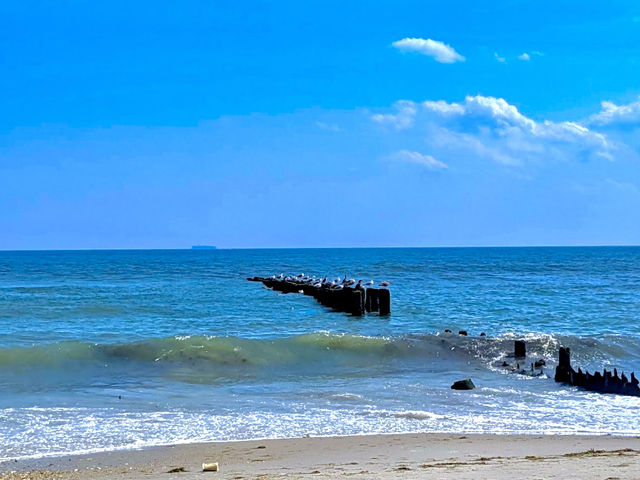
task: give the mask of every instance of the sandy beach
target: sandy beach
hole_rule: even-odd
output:
[[[8,462],[0,465],[0,479],[83,479],[106,478],[139,479],[186,479],[190,478],[259,479],[329,478],[344,477],[370,479],[384,478],[527,479],[640,479],[640,437],[585,436],[467,435],[433,434],[405,434],[396,435],[354,436],[189,444],[128,451],[119,451]],[[219,462],[219,472],[202,472],[202,462]]]

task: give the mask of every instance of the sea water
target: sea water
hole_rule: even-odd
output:
[[[0,252],[0,460],[198,441],[407,432],[575,433],[638,435],[640,398],[595,394],[553,382],[558,346],[571,346],[573,364],[584,369],[616,368],[625,372],[640,371],[640,248],[596,248],[308,249],[273,250]],[[391,281],[392,313],[387,317],[368,315],[357,317],[329,311],[308,296],[276,293],[245,277],[281,273],[336,277],[346,274],[359,280]],[[499,366],[513,350],[513,339],[526,338],[530,359],[546,359],[545,377],[516,375]],[[472,391],[451,391],[452,381],[470,377],[478,387]],[[467,337],[442,332],[468,330]]]

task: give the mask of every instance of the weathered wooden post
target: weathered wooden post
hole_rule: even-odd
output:
[[[379,313],[381,315],[389,315],[391,310],[390,309],[390,291],[387,289],[381,289],[378,291]]]
[[[558,366],[564,369],[570,369],[571,367],[570,354],[570,348],[568,347],[560,347],[559,352],[559,362]]]
[[[560,382],[574,384],[572,376],[573,376],[573,370],[571,366],[570,355],[570,348],[566,347],[560,347],[559,352],[558,365],[556,368],[555,381]],[[588,371],[584,378],[585,384],[589,378]],[[582,383],[582,376],[580,371],[579,373],[581,378],[580,383]]]
[[[378,312],[379,308],[378,303],[378,289],[374,288],[366,288],[366,306],[367,312]]]
[[[521,340],[517,340],[515,341],[514,342],[514,356],[517,358],[522,358],[526,357],[526,345],[525,341]]]
[[[349,312],[355,316],[359,316],[363,315],[364,311],[363,291],[359,289],[355,289],[348,291],[349,297]]]

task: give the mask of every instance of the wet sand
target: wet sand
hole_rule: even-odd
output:
[[[0,479],[167,479],[310,479],[346,477],[358,479],[407,479],[414,478],[437,479],[596,479],[607,480],[640,478],[640,437],[585,436],[468,435],[434,434],[405,434],[394,435],[355,436],[190,444],[130,450],[7,462],[0,464]],[[220,472],[202,472],[202,463],[219,462]]]

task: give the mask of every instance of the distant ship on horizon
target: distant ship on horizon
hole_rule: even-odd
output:
[[[218,247],[215,246],[205,245],[195,245],[190,248],[193,250],[214,250]]]

